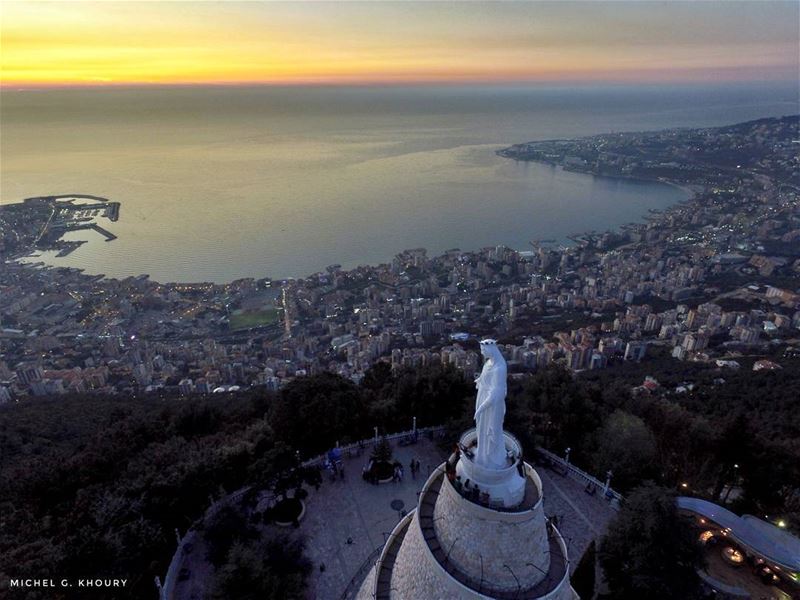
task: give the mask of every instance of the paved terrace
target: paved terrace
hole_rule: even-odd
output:
[[[307,554],[314,564],[309,597],[321,600],[338,600],[347,589],[349,581],[363,568],[363,576],[377,559],[380,548],[402,515],[391,505],[396,499],[404,502],[401,510],[410,511],[416,507],[418,495],[429,474],[446,459],[447,453],[443,452],[431,441],[421,438],[416,445],[401,447],[394,445],[394,455],[405,467],[404,482],[373,485],[361,480],[361,470],[370,455],[367,449],[361,458],[345,459],[346,480],[330,483],[327,479],[318,492],[312,490],[307,501],[307,514],[299,529],[307,538]],[[557,517],[559,530],[567,544],[571,569],[575,568],[582,554],[592,540],[601,536],[615,512],[601,495],[589,496],[581,483],[540,466],[535,466],[543,484],[545,514]],[[422,472],[413,480],[408,466],[413,456],[422,463]],[[320,563],[325,565],[324,573],[319,571]],[[361,578],[351,591],[356,592]]]
[[[373,485],[363,480],[361,476],[362,469],[369,460],[371,447],[366,448],[361,457],[344,458],[346,479],[330,482],[326,474],[320,490],[309,492],[306,515],[298,530],[307,537],[306,553],[315,565],[310,580],[309,597],[321,600],[338,600],[355,574],[364,566],[366,571],[377,560],[379,551],[402,515],[402,511],[409,512],[417,506],[418,494],[428,477],[446,458],[447,453],[440,450],[435,443],[421,436],[416,444],[408,446],[392,444],[394,457],[404,466],[404,477],[402,482]],[[413,479],[409,467],[412,457],[421,462],[421,471]],[[324,573],[320,571],[321,563],[325,565]]]
[[[377,559],[381,548],[404,513],[416,509],[419,493],[428,477],[446,458],[449,452],[442,451],[435,442],[421,436],[415,445],[403,446],[393,443],[394,458],[403,464],[405,475],[402,482],[375,485],[365,482],[361,476],[362,469],[369,459],[370,445],[361,456],[344,457],[345,478],[332,481],[323,471],[323,483],[318,491],[311,489],[306,500],[306,514],[298,530],[306,539],[306,553],[313,565],[309,583],[308,597],[320,600],[339,600],[346,592],[355,593],[364,577]],[[557,526],[567,545],[572,571],[591,540],[601,536],[615,512],[601,495],[589,496],[582,483],[539,465],[534,465],[542,480],[545,512],[548,517],[557,517]],[[172,596],[176,600],[198,600],[204,596],[212,575],[210,566],[203,559],[206,550],[200,539],[195,538],[195,546],[190,555],[184,556],[179,566],[189,568],[192,577],[178,583]],[[409,466],[412,457],[420,461],[422,470],[413,479]],[[265,536],[279,528],[265,526]],[[348,586],[355,577],[354,585]]]

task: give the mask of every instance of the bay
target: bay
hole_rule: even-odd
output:
[[[611,131],[713,126],[796,111],[796,90],[758,86],[691,88],[488,86],[326,87],[261,87],[207,87],[2,90],[0,153],[0,203],[16,202],[31,196],[76,193],[94,194],[122,203],[120,221],[107,226],[119,239],[109,243],[94,235],[71,234],[90,242],[63,259],[46,253],[35,259],[117,277],[147,273],[158,281],[230,281],[239,277],[303,277],[335,262],[347,267],[385,262],[404,248],[425,247],[433,254],[452,248],[470,249],[499,244],[526,250],[530,239],[552,238],[562,242],[575,232],[612,229],[687,198],[685,191],[668,185],[597,178],[534,163],[519,163],[495,156],[496,149],[528,140],[573,137]]]

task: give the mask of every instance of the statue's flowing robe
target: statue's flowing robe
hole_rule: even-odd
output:
[[[507,388],[505,360],[487,360],[484,364],[482,371],[476,382],[478,389],[476,404],[476,411],[477,447],[475,459],[476,464],[489,468],[503,468],[507,466],[505,443],[503,435],[503,424],[505,412],[505,397]],[[479,414],[477,410],[485,404],[486,408]]]

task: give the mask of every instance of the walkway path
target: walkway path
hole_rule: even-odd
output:
[[[540,465],[534,465],[542,480],[545,512],[548,517],[557,517],[557,527],[567,542],[571,573],[575,570],[582,555],[593,539],[598,541],[606,530],[609,522],[616,512],[600,494],[592,496],[586,493],[582,484],[571,478],[563,476],[556,472]]]

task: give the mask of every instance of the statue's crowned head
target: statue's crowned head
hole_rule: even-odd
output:
[[[496,358],[502,356],[495,340],[491,339],[485,339],[480,341],[480,345],[481,353],[485,358]]]

